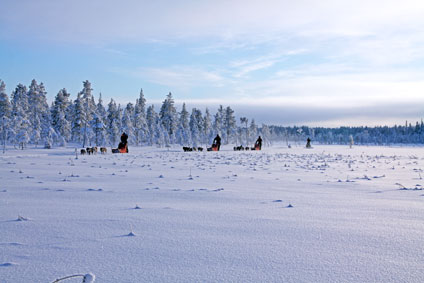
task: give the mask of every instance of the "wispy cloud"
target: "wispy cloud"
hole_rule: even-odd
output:
[[[346,36],[381,32],[388,29],[409,29],[422,25],[423,19],[424,3],[419,1],[405,0],[401,5],[396,0],[376,1],[357,0],[353,2],[329,0],[317,1],[284,1],[276,0],[260,1],[230,0],[202,1],[184,0],[175,2],[166,0],[148,1],[127,0],[118,2],[110,0],[94,0],[90,1],[78,0],[53,1],[45,0],[34,1],[28,0],[17,1],[12,0],[2,0],[2,10],[8,12],[0,14],[0,24],[4,27],[1,33],[11,35],[24,33],[30,36],[44,36],[51,40],[92,42],[143,41],[148,38],[166,39],[170,37],[179,38],[214,36],[228,42],[234,42],[239,36],[255,38],[265,37],[269,34],[295,34],[309,37],[323,35]],[[37,21],[33,21],[33,15],[37,15]]]
[[[176,66],[165,68],[151,67],[145,67],[133,69],[114,69],[113,71],[145,80],[149,82],[158,84],[172,88],[188,91],[190,89],[197,86],[203,86],[213,84],[217,87],[222,86],[229,81],[218,73],[213,71],[210,71],[195,67],[183,66]]]

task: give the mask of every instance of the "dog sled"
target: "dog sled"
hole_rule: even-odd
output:
[[[121,141],[116,149],[112,149],[112,153],[128,153],[128,144],[127,139],[128,141],[128,135],[124,132],[121,136]]]
[[[213,145],[209,148],[207,148],[207,151],[219,151],[219,148],[217,144],[211,144]]]
[[[128,153],[128,148],[127,144],[123,144],[122,141],[118,146],[118,148],[114,149],[112,149],[112,153]]]

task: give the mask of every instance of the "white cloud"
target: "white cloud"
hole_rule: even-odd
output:
[[[218,73],[213,71],[208,71],[201,68],[185,66],[176,66],[167,68],[149,67],[143,67],[132,70],[124,69],[115,69],[111,71],[135,77],[140,78],[149,82],[167,86],[174,89],[188,91],[192,88],[198,86],[203,86],[212,84],[217,87],[223,86],[224,83],[229,82],[225,78]]]
[[[0,14],[0,24],[4,27],[1,32],[10,36],[23,33],[29,36],[43,37],[50,40],[89,42],[143,41],[149,39],[157,39],[216,36],[226,41],[232,41],[240,36],[260,37],[266,34],[288,33],[315,37],[321,35],[349,36],[354,35],[374,34],[387,30],[409,30],[423,24],[424,1],[405,0],[401,2],[392,0],[380,1],[328,1],[292,1],[270,0],[263,1],[235,0],[196,1],[192,0],[178,1],[159,0],[155,1],[73,0],[55,1],[41,0],[37,1],[27,0],[2,0],[2,10],[8,12]]]

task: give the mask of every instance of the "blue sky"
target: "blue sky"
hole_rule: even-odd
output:
[[[403,124],[405,120],[417,121],[424,114],[424,1],[276,1],[272,0],[254,1],[188,1],[138,1],[64,0],[60,1],[2,0],[0,18],[0,79],[6,82],[8,94],[20,83],[29,84],[33,78],[46,84],[49,102],[63,86],[75,97],[82,88],[82,80],[91,80],[96,97],[100,91],[106,103],[113,97],[120,103],[135,102],[141,87],[149,103],[159,103],[171,90],[178,105],[185,101],[189,106],[215,109],[219,104],[230,105],[236,110],[236,115],[254,118],[259,122],[286,125],[300,124],[326,126]]]

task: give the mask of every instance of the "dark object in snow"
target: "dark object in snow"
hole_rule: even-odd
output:
[[[22,216],[18,215],[18,219],[17,217],[16,221],[28,221],[29,219]]]
[[[246,148],[242,146],[244,145],[239,145],[241,146],[237,146],[233,148],[235,152],[236,151],[244,151],[245,149]]]
[[[86,154],[86,150],[85,149],[81,149],[81,152],[80,150],[81,155],[85,155]]]
[[[98,150],[98,148],[96,147],[88,147],[86,148],[86,152],[88,155],[92,155],[97,154]]]
[[[308,136],[307,141],[306,148],[312,148],[311,144],[311,140]]]
[[[66,280],[67,279],[78,277],[83,277],[83,279],[82,283],[93,283],[95,280],[95,275],[91,273],[89,273],[84,275],[82,274],[72,275],[57,279],[54,281],[52,282],[55,283]]]
[[[214,138],[213,143],[211,149],[211,151],[219,151],[220,149],[221,142],[221,138],[218,133],[217,136]]]
[[[107,152],[107,148],[105,147],[101,147],[100,150],[101,155],[102,154],[106,154]]]
[[[96,147],[87,147],[85,150],[88,155],[97,154],[98,150],[98,148]]]
[[[203,148],[201,147],[183,147],[183,151],[186,152],[198,151],[201,152],[203,151]]]
[[[220,145],[218,145],[215,143],[214,142],[210,148],[207,148],[207,151],[219,151]]]
[[[262,144],[262,140],[261,136],[259,136],[255,143],[255,147],[254,145],[255,150],[261,150]]]
[[[128,146],[127,142],[128,138],[128,135],[124,132],[121,136],[121,142],[119,144],[117,149],[112,149],[112,153],[128,153]]]

